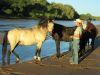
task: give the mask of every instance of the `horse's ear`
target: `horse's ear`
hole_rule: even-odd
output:
[[[53,19],[49,19],[48,22],[54,22],[54,20]]]
[[[54,20],[51,21],[54,22]]]

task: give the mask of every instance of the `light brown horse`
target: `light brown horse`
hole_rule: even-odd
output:
[[[18,45],[31,45],[35,44],[36,46],[36,50],[35,54],[34,59],[38,59],[40,62],[41,58],[40,57],[41,47],[46,38],[46,36],[48,32],[52,32],[53,28],[53,21],[50,20],[50,21],[46,19],[42,19],[39,24],[39,25],[34,26],[31,28],[16,28],[11,30],[7,32],[5,36],[3,41],[2,54],[2,60],[3,64],[5,64],[5,60],[6,52],[7,48],[6,50],[7,46],[7,41],[8,41],[10,45],[10,50],[9,48],[8,54],[7,63],[10,64],[10,56],[12,52],[16,57],[16,61],[20,61],[18,60],[20,59],[18,55],[14,50]]]

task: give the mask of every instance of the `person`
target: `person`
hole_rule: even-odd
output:
[[[78,60],[78,55],[79,47],[80,37],[82,33],[82,20],[80,19],[76,19],[76,21],[74,21],[76,26],[77,26],[76,30],[74,31],[74,35],[73,35],[69,38],[73,38],[73,40],[71,46],[71,53],[70,60],[70,64],[78,64],[79,63]]]

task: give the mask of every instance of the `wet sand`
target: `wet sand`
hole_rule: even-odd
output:
[[[69,63],[69,57],[70,53],[66,54],[67,53],[62,54],[62,57],[59,59],[57,59],[55,55],[51,56],[52,57],[47,57],[41,60],[43,61],[41,62],[36,63],[36,62],[32,60],[33,61],[29,61],[17,64],[10,65],[2,67],[0,67],[0,75],[100,75],[100,32],[99,28],[100,30],[100,25],[98,26],[96,26],[98,30],[98,35],[95,41],[95,48],[97,48],[93,51],[89,51],[83,56],[83,60],[77,65],[73,65]]]

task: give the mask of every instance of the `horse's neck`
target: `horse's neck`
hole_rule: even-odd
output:
[[[43,33],[47,34],[48,30],[46,28],[40,27],[39,30]]]
[[[89,31],[92,29],[95,29],[95,26],[90,22],[88,22],[87,25],[86,30]]]
[[[32,27],[33,33],[35,29],[36,31],[41,33],[42,34],[47,34],[48,30],[45,28],[37,26],[34,26]]]

